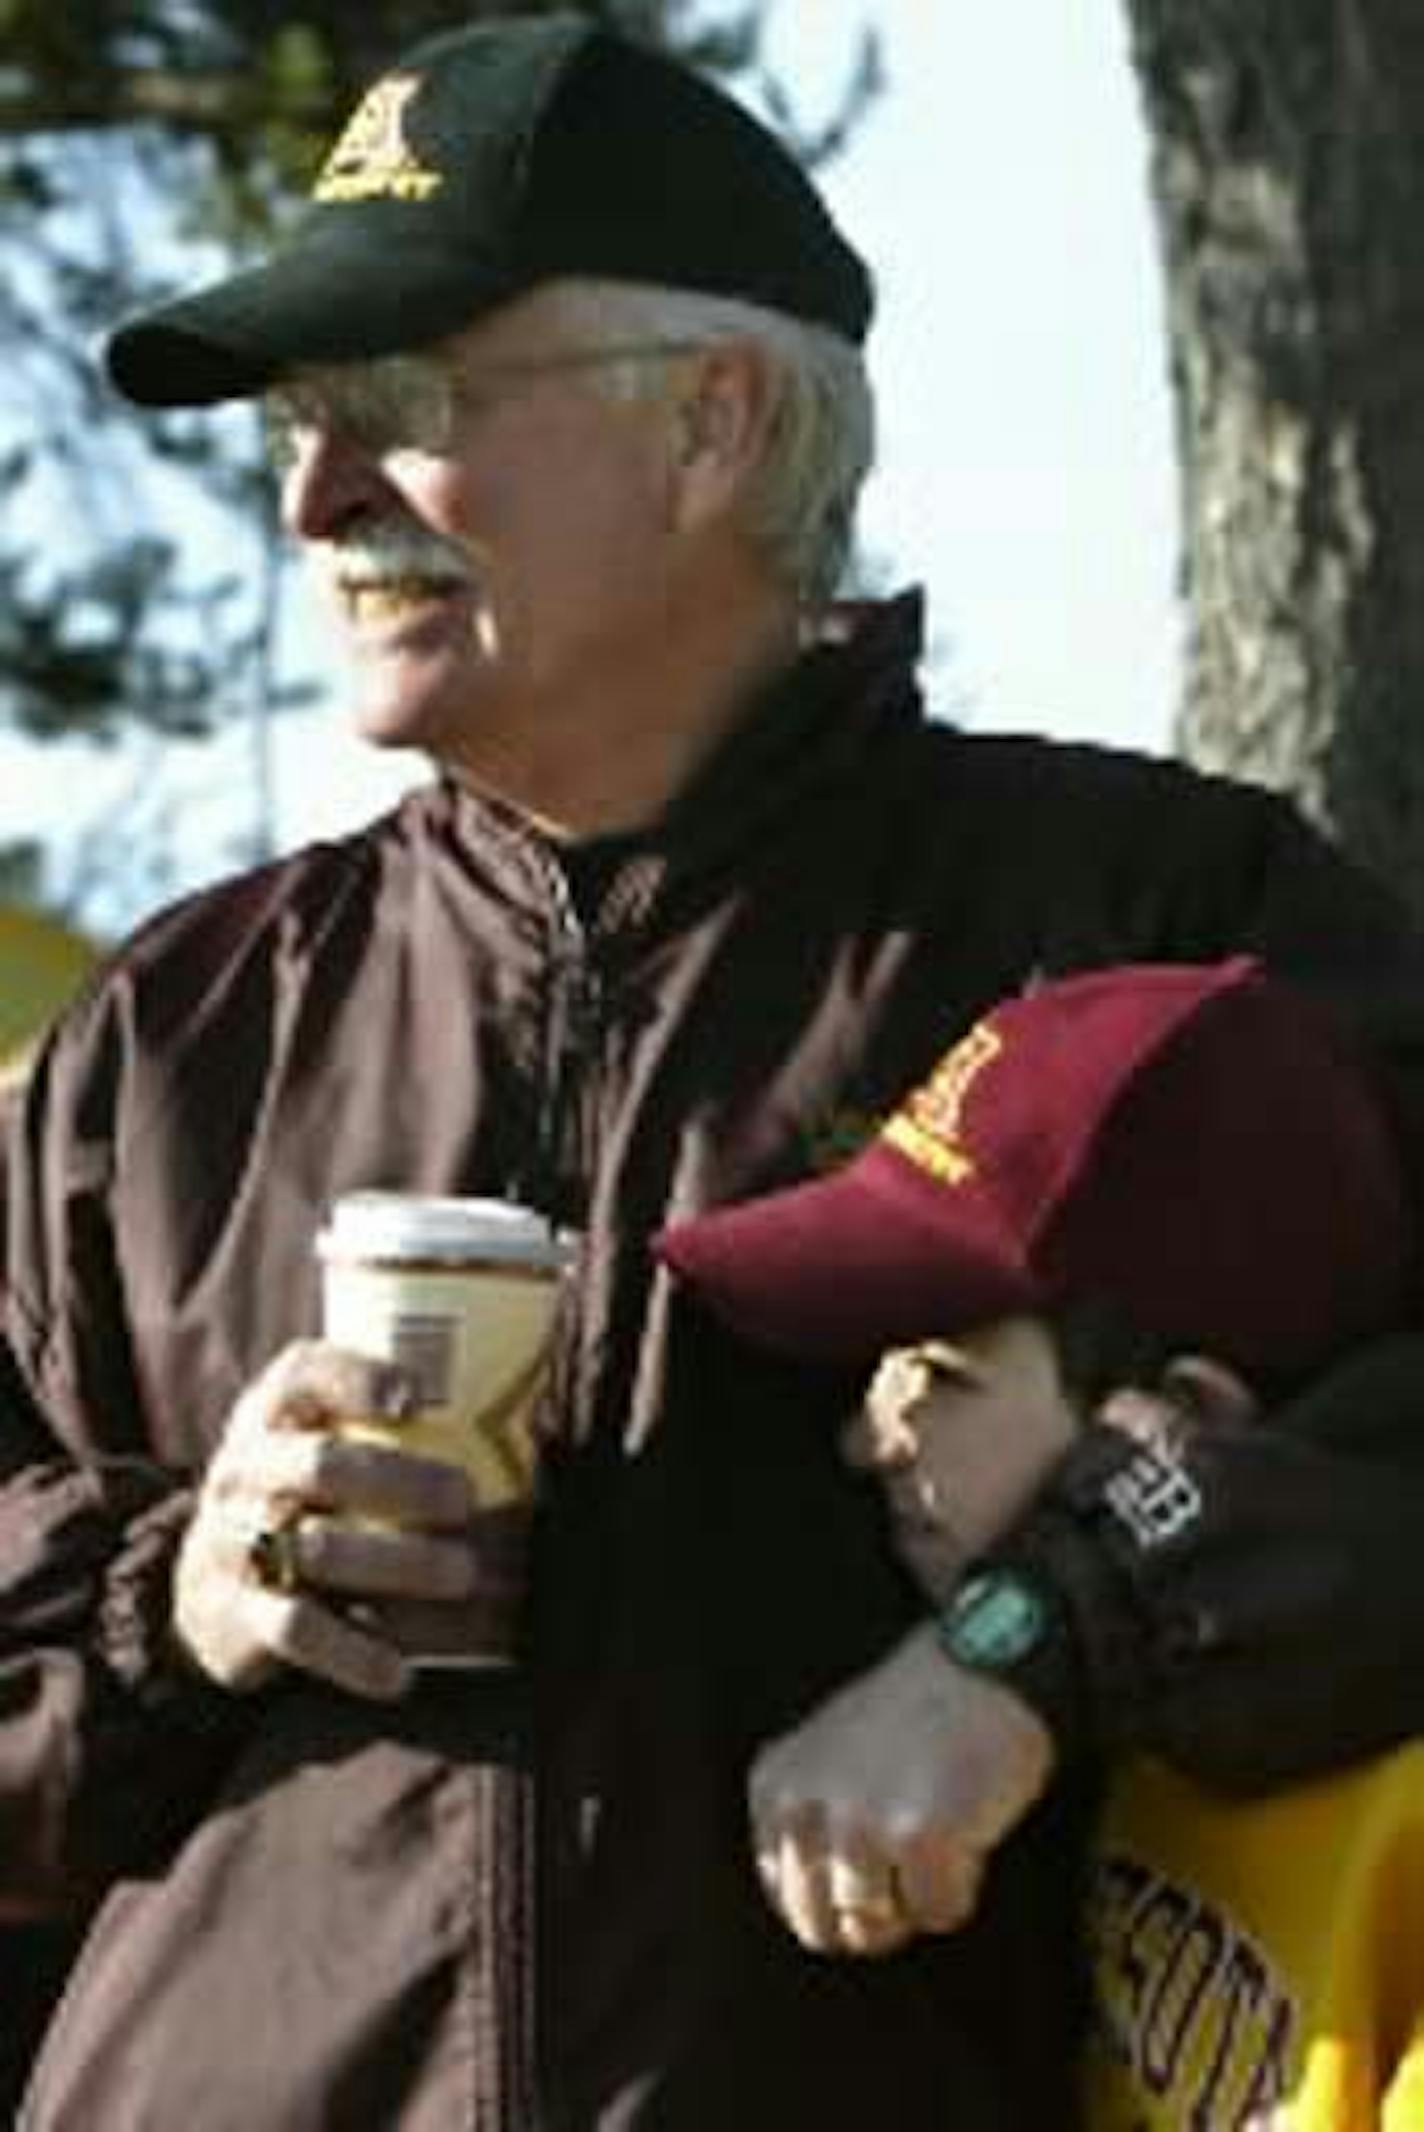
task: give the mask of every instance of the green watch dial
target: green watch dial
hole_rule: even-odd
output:
[[[1031,1653],[1042,1641],[1050,1626],[1048,1605],[1036,1589],[1023,1578],[1006,1571],[980,1573],[967,1580],[938,1617],[939,1632],[946,1651],[959,1662],[977,1670],[993,1672],[1007,1670]]]

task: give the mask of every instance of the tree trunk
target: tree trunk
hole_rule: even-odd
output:
[[[1163,249],[1182,486],[1184,576],[1189,608],[1188,670],[1178,738],[1186,758],[1285,790],[1424,914],[1424,9],[1419,0],[1126,0],[1152,146],[1152,175]]]

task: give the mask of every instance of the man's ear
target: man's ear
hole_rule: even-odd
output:
[[[753,342],[718,343],[700,353],[674,396],[670,411],[675,516],[679,528],[694,529],[710,522],[735,503],[763,456],[775,404],[776,383],[770,358]]]
[[[1185,1354],[1173,1357],[1162,1371],[1161,1391],[1193,1420],[1205,1424],[1244,1424],[1259,1419],[1260,1406],[1255,1392],[1231,1367],[1205,1355]]]

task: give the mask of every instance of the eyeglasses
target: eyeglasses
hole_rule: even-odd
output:
[[[334,433],[375,459],[406,451],[438,456],[452,450],[461,419],[485,413],[546,377],[622,364],[667,359],[700,352],[706,343],[689,339],[650,339],[559,351],[545,356],[461,370],[428,356],[397,354],[364,362],[308,369],[265,394],[262,403],[271,454],[279,470],[286,471],[317,432]]]

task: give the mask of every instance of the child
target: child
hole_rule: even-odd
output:
[[[864,1152],[833,1176],[674,1226],[658,1240],[660,1255],[739,1333],[805,1359],[880,1362],[846,1449],[884,1481],[896,1547],[935,1603],[952,1656],[1003,1628],[1005,1595],[965,1571],[1019,1514],[1088,1414],[1129,1426],[1171,1407],[1191,1424],[1243,1421],[1403,1314],[1412,1251],[1389,1131],[1338,1031],[1245,957],[1219,966],[1126,966],[1053,982],[996,1008],[952,1049]],[[1104,2132],[1277,2124],[1318,2132],[1424,2124],[1424,1748],[1412,1747],[1339,1780],[1253,1807],[1227,1806],[1145,1761],[1117,1775],[1099,1834],[1092,1932],[1098,2020],[1086,2079],[1090,2122]],[[1156,1515],[1190,1514],[1167,1490]],[[1386,1871],[1392,1940],[1385,1958]]]

